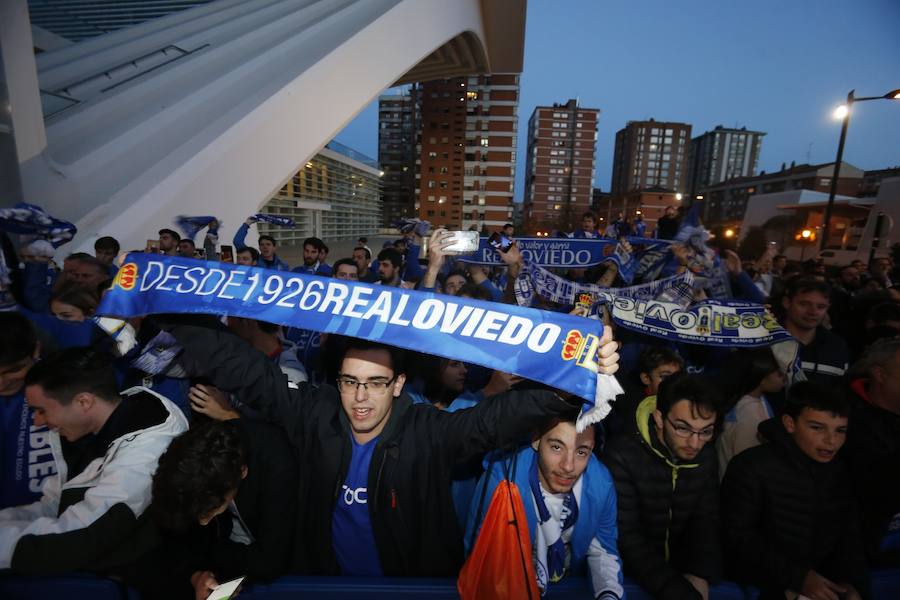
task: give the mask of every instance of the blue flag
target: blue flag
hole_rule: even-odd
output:
[[[253,267],[137,253],[128,254],[110,290],[106,293],[96,314],[124,318],[157,313],[225,314],[317,331],[360,338],[476,364],[536,380],[583,398],[590,405],[611,400],[619,386],[610,376],[596,374],[603,325],[597,320],[509,305]],[[605,403],[600,419],[609,409]]]

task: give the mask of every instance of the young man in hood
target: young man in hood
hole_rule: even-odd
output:
[[[618,498],[619,549],[626,573],[655,598],[667,600],[708,598],[709,583],[719,578],[721,569],[720,558],[718,504],[718,468],[713,440],[716,430],[719,398],[714,386],[704,377],[679,373],[662,380],[657,396],[647,397],[638,407],[631,433],[617,436],[608,442],[603,458],[613,477]]]
[[[844,398],[827,386],[813,382],[801,382],[791,387],[782,419],[771,419],[760,424],[759,431],[769,442],[747,450],[731,459],[722,484],[723,540],[729,569],[738,581],[761,588],[761,599],[796,599],[799,595],[817,600],[859,600],[868,587],[868,578],[850,475],[838,454],[847,439],[849,406]]]

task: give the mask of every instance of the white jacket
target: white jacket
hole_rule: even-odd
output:
[[[144,387],[133,387],[121,393],[123,398],[142,392],[156,396],[169,413],[163,423],[122,435],[111,443],[103,456],[94,460],[78,475],[67,481],[67,466],[62,453],[59,436],[55,431],[51,433],[51,446],[57,467],[57,475],[48,478],[42,491],[42,498],[31,504],[0,510],[0,569],[9,567],[18,540],[23,536],[65,533],[88,527],[114,505],[124,502],[137,517],[149,506],[151,499],[151,482],[160,456],[168,447],[173,438],[187,430],[188,424],[183,412],[168,399]],[[60,499],[63,491],[71,488],[87,488],[82,500],[68,507],[63,513],[59,514]]]

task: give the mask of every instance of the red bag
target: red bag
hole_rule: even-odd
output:
[[[502,480],[496,488],[473,549],[461,571],[458,580],[458,590],[462,600],[536,600],[540,598],[532,558],[532,546],[528,530],[524,506],[517,486],[508,480]]]

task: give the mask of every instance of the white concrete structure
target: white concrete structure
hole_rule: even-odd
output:
[[[75,222],[80,233],[68,251],[90,248],[96,235],[114,235],[127,248],[142,244],[179,214],[215,214],[224,221],[223,239],[229,239],[237,225],[272,197],[297,170],[385,88],[398,83],[488,72],[521,72],[523,55],[525,0],[221,0],[35,56],[31,52],[31,29],[22,18],[26,0],[3,0],[0,12],[0,36],[8,81],[24,200],[44,206],[52,215]],[[56,112],[40,111],[38,84],[44,100],[55,100]],[[37,76],[28,72],[37,61]]]
[[[841,239],[840,248],[836,245],[824,251],[822,255],[827,264],[847,264],[856,259],[867,261],[874,245],[876,226],[879,214],[884,215],[881,234],[874,249],[876,256],[887,256],[892,245],[900,242],[900,177],[882,180],[877,197],[860,198],[836,195],[832,227],[836,237]],[[761,226],[774,217],[798,215],[798,228],[808,228],[818,231],[828,198],[827,193],[810,190],[792,190],[781,192],[754,195],[749,200],[740,231],[742,240],[752,227]],[[805,245],[792,239],[790,231],[767,231],[770,240],[776,242],[787,257],[793,260],[808,259],[819,255],[818,244]]]

